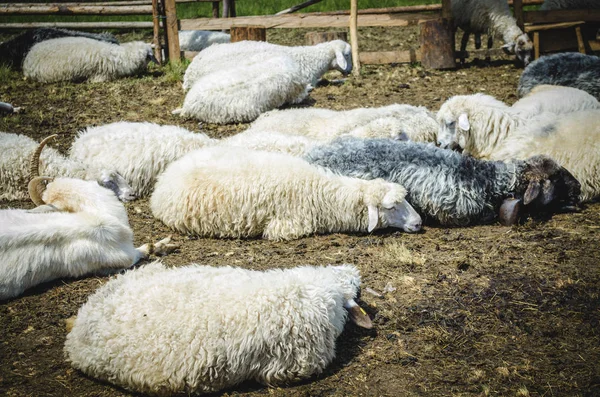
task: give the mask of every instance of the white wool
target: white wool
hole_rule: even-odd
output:
[[[310,138],[327,142],[344,135],[349,135],[366,138],[382,137],[399,139],[405,135],[411,140],[425,142],[435,142],[435,137],[439,128],[433,114],[423,107],[418,107],[407,105],[395,104],[376,108],[359,108],[341,111],[316,108],[308,108],[277,110],[270,111],[262,115],[250,125],[250,130],[275,131],[285,134],[306,136]]]
[[[27,136],[23,135],[0,132],[0,181],[0,200],[28,200],[27,185],[30,180],[30,158],[38,146],[37,142]],[[123,178],[112,169],[110,164],[105,168],[95,164],[87,164],[67,158],[51,147],[46,147],[42,152],[40,158],[40,174],[52,177],[69,177],[87,180],[94,180],[103,185],[110,186],[120,199],[124,201],[132,199],[132,191]]]
[[[178,34],[180,47],[181,51],[201,51],[214,44],[228,43],[232,40],[230,34],[212,31],[192,30],[180,30]]]
[[[202,133],[195,133],[181,127],[143,122],[118,122],[94,127],[89,127],[81,132],[74,142],[70,150],[70,158],[87,165],[107,168],[111,167],[124,177],[139,198],[150,194],[158,175],[173,161],[192,151],[219,142]]]
[[[198,79],[187,94],[181,109],[174,111],[184,117],[192,117],[204,122],[224,124],[238,122],[248,122],[257,118],[261,113],[295,101],[299,97],[303,98],[307,95],[306,86],[303,82],[297,65],[287,56],[274,56],[266,59],[261,55],[253,57],[252,62],[208,74]]]
[[[100,288],[80,309],[71,331],[66,338],[65,353],[72,366],[93,377],[108,381],[133,391],[160,395],[209,393],[234,386],[246,380],[254,380],[266,385],[275,385],[306,378],[322,372],[335,356],[335,340],[342,332],[347,318],[344,303],[356,297],[360,281],[359,271],[352,265],[317,267],[306,266],[283,270],[255,271],[231,267],[215,267],[195,265],[169,269],[157,262],[118,276]]]
[[[600,102],[593,96],[582,90],[575,88],[563,86],[549,85],[538,85],[524,97],[512,105],[511,111],[523,117],[529,117],[538,115],[544,112],[549,112],[557,114],[562,114],[577,111],[600,109]]]
[[[285,153],[296,156],[301,156],[305,154],[313,148],[323,143],[322,142],[304,136],[284,134],[277,132],[253,130],[247,130],[227,138],[222,139],[219,144],[228,146],[232,146],[255,150]]]
[[[64,37],[55,39],[46,40],[33,46],[23,61],[23,72],[26,77],[41,82],[47,83],[61,81],[71,81],[88,80],[92,82],[103,82],[134,74],[144,69],[152,55],[151,45],[141,42],[132,42],[119,45],[82,37]]]
[[[568,113],[547,122],[527,125],[508,137],[498,149],[491,154],[490,159],[505,160],[516,158],[525,159],[534,155],[543,154],[552,158],[569,171],[581,184],[581,201],[587,201],[600,197],[600,110],[589,110],[587,111]]]
[[[360,232],[389,226],[402,227],[409,231],[420,229],[420,217],[404,199],[406,192],[402,186],[378,180],[369,181],[339,176],[289,155],[244,149],[236,147],[216,146],[195,151],[172,163],[158,179],[150,203],[153,215],[170,227],[183,233],[191,233],[202,236],[244,238],[261,236],[273,240],[288,240],[318,233],[347,232]]]
[[[59,178],[48,184],[42,196],[44,201],[55,208],[49,207],[43,212],[28,211],[19,209],[0,210],[0,257],[3,263],[0,267],[0,300],[17,296],[29,287],[58,278],[67,277],[79,277],[85,274],[101,271],[127,268],[149,253],[133,248],[133,233],[130,229],[125,208],[109,190],[101,187],[95,182],[66,178]]]

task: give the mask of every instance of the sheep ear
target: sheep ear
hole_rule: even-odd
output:
[[[506,44],[501,47],[504,52],[508,55],[516,53],[515,52],[515,44],[513,43],[509,43],[507,44]]]
[[[368,209],[368,232],[371,232],[376,228],[379,221],[379,211],[377,207],[369,204]]]
[[[545,180],[542,185],[542,191],[541,189],[542,199],[542,205],[546,205],[553,201],[555,197],[555,185],[549,180]]]
[[[347,62],[342,51],[336,51],[336,62],[338,66],[340,69],[345,70],[348,68]]]
[[[458,120],[458,124],[459,128],[465,131],[467,131],[470,129],[470,125],[467,114],[466,113],[462,113],[461,115],[460,113]]]
[[[524,195],[524,205],[528,205],[529,204],[538,197],[541,191],[540,181],[531,180],[529,184],[527,189]]]
[[[512,198],[506,198],[500,208],[499,217],[500,223],[505,226],[510,226],[516,224],[519,218],[520,213],[521,209],[521,200]]]
[[[360,327],[368,329],[372,329],[373,325],[371,320],[367,313],[352,299],[345,302],[344,306],[348,311],[350,320],[355,324]]]

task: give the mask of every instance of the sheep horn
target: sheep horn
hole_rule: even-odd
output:
[[[45,205],[46,204],[42,199],[39,186],[41,182],[46,181],[51,181],[54,179],[49,177],[43,176],[37,176],[30,181],[28,185],[28,191],[31,199],[33,203],[37,206]]]
[[[58,136],[55,134],[49,136],[42,140],[36,150],[33,154],[30,161],[30,180],[38,176],[39,176],[39,158],[44,147],[49,141],[54,139]]]

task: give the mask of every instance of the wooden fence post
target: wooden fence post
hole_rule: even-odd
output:
[[[358,44],[357,16],[358,16],[358,0],[351,0],[350,15],[350,41],[352,53],[353,69],[353,75],[360,75],[360,64]]]
[[[266,41],[266,30],[265,26],[255,25],[232,25],[230,30],[231,42],[237,42],[246,40],[257,41]]]
[[[156,59],[157,59],[160,65],[163,61],[162,58],[162,50],[159,37],[160,31],[160,19],[159,4],[158,0],[152,0],[152,5],[153,27],[153,34],[154,54]]]
[[[164,0],[165,8],[166,25],[166,29],[168,41],[168,47],[169,61],[179,61],[181,57],[180,50],[178,35],[178,23],[176,11],[176,4],[175,0]]]
[[[420,37],[421,63],[423,67],[431,69],[449,69],[456,68],[455,51],[455,31],[452,17],[451,0],[442,0],[442,10],[440,19],[427,21],[419,23],[420,29]]]

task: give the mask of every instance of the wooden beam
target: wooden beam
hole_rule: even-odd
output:
[[[273,15],[282,15],[292,13],[304,8],[305,8],[311,5],[321,2],[323,0],[308,0],[308,1],[281,11]]]
[[[177,17],[176,12],[176,5],[175,0],[164,0],[165,13],[166,21],[166,29],[168,41],[168,47],[169,61],[171,62],[180,60],[180,50],[178,34],[179,29]]]
[[[359,55],[360,62],[364,64],[379,64],[402,63],[411,63],[420,62],[421,58],[420,50],[405,50],[403,51],[391,51],[369,52],[361,52]]]
[[[153,22],[133,22],[37,22],[15,23],[0,23],[0,30],[25,29],[45,27],[63,28],[72,29],[153,29]]]
[[[41,4],[41,5],[17,6],[12,6],[0,7],[0,14],[11,15],[96,15],[133,15],[152,14],[152,5],[117,6],[103,6],[89,5],[75,6],[53,5],[48,6]]]
[[[122,6],[145,5],[151,5],[153,0],[127,0],[129,1],[99,2],[77,2],[53,3],[49,2],[45,3],[10,3],[10,6],[17,7],[28,7],[34,5],[57,6],[65,6],[69,7],[78,6],[87,6],[91,5],[96,6]],[[176,3],[207,2],[220,2],[223,0],[176,0]],[[5,4],[9,5],[9,3],[0,3],[1,6]]]
[[[360,76],[360,63],[358,43],[358,0],[350,0],[350,16],[349,23],[350,39],[351,49],[353,64],[353,68],[352,73],[356,76]]]
[[[154,55],[157,60],[158,60],[159,64],[163,64],[162,55],[162,50],[159,36],[160,32],[160,19],[159,4],[158,0],[152,0],[153,29],[153,33]]]
[[[209,18],[186,19],[180,21],[182,30],[217,30],[228,29],[234,24],[261,25],[267,28],[311,28],[328,27],[332,28],[349,27],[348,17],[345,15],[325,15],[303,14],[289,14],[280,16],[249,16],[245,17],[213,19]],[[438,18],[436,15],[412,14],[384,14],[380,15],[362,15],[358,20],[358,27],[371,26],[416,26],[419,22]]]
[[[574,22],[578,21],[595,22],[600,22],[600,9],[590,9],[588,10],[561,10],[539,11],[530,11],[524,13],[524,22],[532,24],[549,23]]]
[[[451,0],[442,0],[442,4],[441,17],[447,19],[451,19],[452,17]]]
[[[232,43],[242,41],[248,40],[253,41],[266,41],[266,30],[264,26],[240,25],[233,25],[230,31],[231,41]]]

